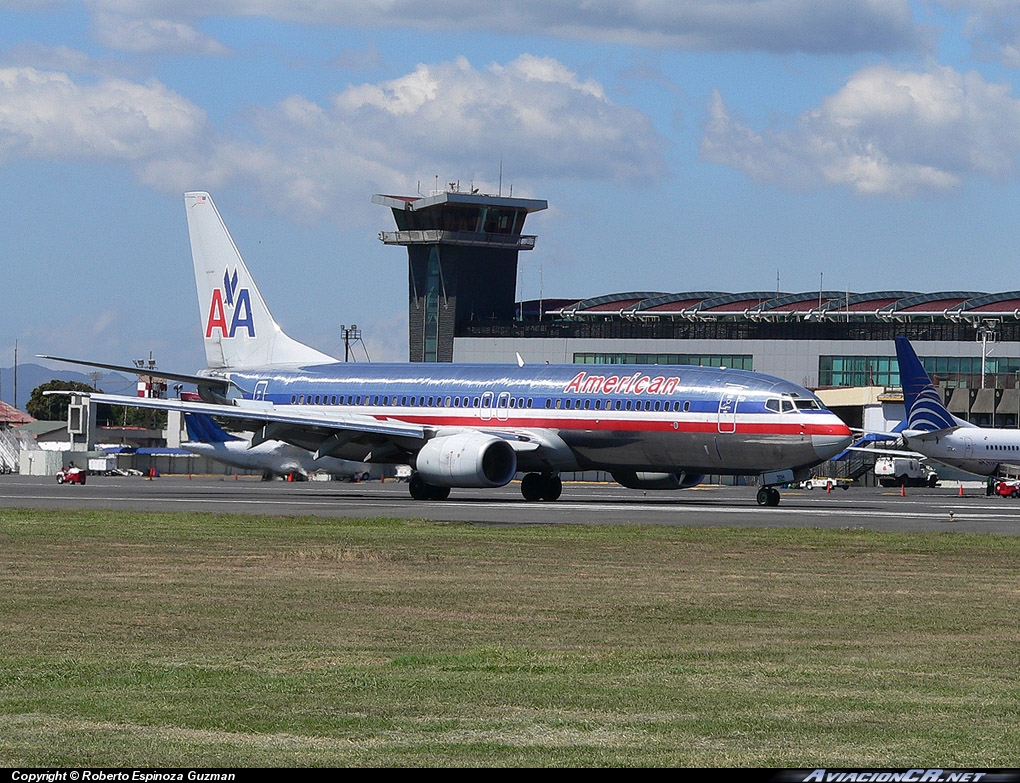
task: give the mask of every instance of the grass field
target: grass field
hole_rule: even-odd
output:
[[[388,520],[360,521],[203,515],[0,510],[0,766],[216,766],[220,765],[555,766],[647,765],[804,767],[845,765],[1014,767],[1020,765],[1019,538],[951,534],[653,527],[491,527]]]

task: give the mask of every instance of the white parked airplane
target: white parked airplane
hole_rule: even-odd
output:
[[[305,449],[315,460],[330,457],[373,463],[411,464],[415,469],[409,488],[415,499],[444,499],[454,487],[502,487],[523,471],[522,493],[528,500],[556,500],[561,493],[560,471],[603,470],[627,488],[677,489],[695,486],[708,474],[756,476],[759,482],[758,504],[778,505],[778,485],[809,477],[811,467],[842,451],[851,442],[851,431],[808,390],[778,378],[748,371],[690,366],[528,366],[435,364],[346,364],[288,337],[275,322],[208,193],[186,193],[185,198],[208,368],[196,375],[151,373],[197,385],[203,402],[160,400],[93,394],[96,402],[207,413],[239,419],[256,432],[252,445],[274,440]],[[123,365],[76,362],[131,371]]]
[[[304,479],[317,470],[344,479],[368,476],[371,467],[363,463],[329,457],[315,458],[311,452],[284,442],[268,441],[253,447],[248,439],[228,433],[207,414],[195,413],[185,413],[184,418],[189,440],[182,442],[181,447],[198,455],[206,456],[231,466],[245,469],[262,471],[265,477],[282,476],[293,476]]]
[[[905,425],[899,433],[906,446],[924,456],[950,466],[982,476],[1016,474],[1020,469],[1020,430],[1009,430],[980,427],[953,416],[943,404],[940,395],[907,338],[897,337],[895,341],[907,418]]]

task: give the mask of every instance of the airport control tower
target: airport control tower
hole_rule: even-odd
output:
[[[524,199],[461,191],[454,182],[447,189],[425,196],[373,195],[372,202],[392,209],[398,230],[379,233],[379,238],[386,244],[407,246],[409,262],[409,361],[453,362],[454,337],[459,328],[470,321],[511,320],[514,316],[518,251],[533,249],[536,237],[522,233],[527,214],[548,208],[546,200]]]

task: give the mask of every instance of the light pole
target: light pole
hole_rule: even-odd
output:
[[[352,341],[357,341],[361,339],[361,332],[355,323],[348,327],[344,324],[340,324],[340,329],[344,343],[344,361],[348,363],[350,356],[350,346]]]
[[[987,345],[990,337],[994,343],[997,335],[997,324],[993,321],[981,321],[975,325],[982,345],[981,360],[981,387],[983,390],[986,386],[986,379],[987,357],[988,350]]]

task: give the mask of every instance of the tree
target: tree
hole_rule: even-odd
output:
[[[96,392],[96,388],[82,382],[70,381],[52,380],[36,387],[32,392],[25,409],[28,414],[39,420],[54,421],[63,421],[67,419],[70,397],[65,394],[44,395],[44,392],[53,391]]]
[[[38,386],[33,390],[29,401],[26,406],[26,412],[37,419],[51,421],[66,421],[70,399],[69,395],[63,394],[43,395],[48,391],[81,392],[91,393],[102,391],[83,382],[52,380]],[[98,426],[137,426],[155,429],[166,428],[166,412],[162,411],[102,404],[96,407],[96,419],[94,423]]]

